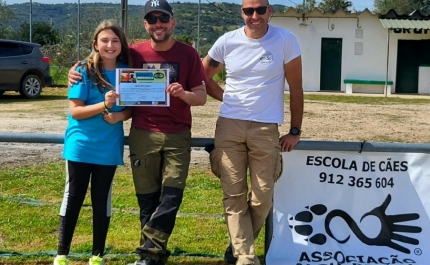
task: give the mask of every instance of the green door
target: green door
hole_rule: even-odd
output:
[[[320,91],[341,91],[341,80],[342,58],[342,38],[322,38],[321,47],[321,55],[320,78]]]
[[[421,40],[398,40],[397,64],[396,79],[395,89],[396,93],[418,93],[418,82],[419,70],[420,56]]]

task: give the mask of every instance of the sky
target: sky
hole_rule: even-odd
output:
[[[364,10],[366,8],[373,10],[373,4],[374,0],[350,0],[352,3],[354,8],[358,11]],[[32,0],[33,3],[56,4],[67,3],[78,3],[78,0]],[[292,5],[299,4],[303,2],[302,0],[270,0],[270,4],[282,4],[287,6]],[[113,3],[121,3],[121,0],[80,0],[80,3],[100,2]],[[29,3],[31,0],[5,0],[6,4],[10,5],[14,4],[23,3]],[[147,1],[145,0],[128,0],[128,4],[135,5],[140,5]],[[222,2],[241,3],[241,0],[223,0]],[[221,0],[199,0],[202,2],[200,3],[217,2]],[[186,2],[198,2],[198,0],[179,0]],[[316,2],[318,3],[322,0],[318,0]],[[174,0],[175,2],[178,0]]]

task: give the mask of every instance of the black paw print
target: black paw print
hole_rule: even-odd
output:
[[[326,235],[319,233],[313,235],[313,227],[309,224],[312,222],[314,215],[320,216],[327,212],[327,206],[320,204],[319,204],[309,207],[310,206],[305,207],[309,211],[303,211],[298,213],[293,217],[288,220],[293,221],[303,224],[294,225],[290,225],[290,228],[294,230],[297,234],[308,237],[305,240],[318,245],[322,245],[326,243],[327,239]]]

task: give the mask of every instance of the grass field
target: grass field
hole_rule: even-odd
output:
[[[24,264],[39,264],[44,261],[50,263],[55,252],[57,244],[58,213],[64,186],[64,163],[55,163],[45,165],[17,168],[5,168],[0,171],[0,252],[5,252],[0,259],[0,264]],[[222,264],[221,256],[228,242],[228,236],[222,214],[222,194],[219,182],[211,173],[196,169],[191,171],[188,180],[183,203],[181,207],[174,232],[168,245],[174,256],[168,264]],[[107,254],[111,254],[107,264],[123,264],[135,260],[136,256],[132,254],[139,242],[139,227],[138,210],[130,170],[126,167],[120,167],[115,177],[113,189],[113,213],[107,241]],[[72,250],[75,254],[77,265],[81,261],[85,261],[91,251],[92,226],[91,221],[92,216],[89,196],[87,196],[78,223],[72,244]],[[258,241],[260,255],[263,254],[263,235]],[[7,257],[11,252],[19,252],[26,255],[21,256]]]

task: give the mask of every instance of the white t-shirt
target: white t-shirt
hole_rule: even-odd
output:
[[[296,38],[290,31],[270,25],[268,31],[261,39],[251,39],[246,36],[244,27],[238,29],[227,33],[220,37],[213,46],[208,53],[210,57],[226,66],[226,85],[220,111],[220,116],[227,118],[260,122],[282,124],[284,115],[284,90],[285,80],[284,65],[301,55],[301,51]]]

